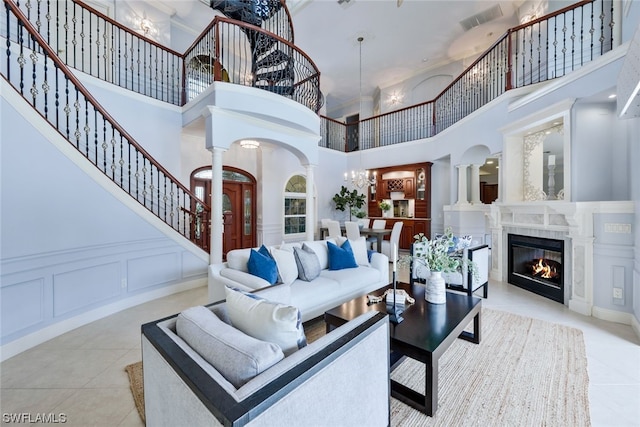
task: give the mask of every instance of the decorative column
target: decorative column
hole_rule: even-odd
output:
[[[480,197],[480,172],[479,170],[481,165],[477,164],[471,164],[471,203],[475,205],[482,204]]]
[[[494,202],[502,202],[503,198],[504,189],[503,184],[503,177],[502,173],[503,169],[502,164],[502,153],[500,153],[496,155],[495,156],[497,160],[498,174],[498,194],[497,198]]]
[[[314,240],[314,236],[316,221],[315,216],[316,210],[313,201],[314,177],[314,165],[309,164],[305,166],[306,168],[306,202],[305,239],[309,241]]]
[[[212,264],[221,263],[223,259],[223,231],[224,227],[223,220],[223,179],[222,175],[223,169],[223,163],[222,159],[225,149],[217,147],[211,148],[212,154],[212,167],[211,222],[210,262]]]
[[[458,199],[455,205],[465,205],[469,203],[467,197],[467,169],[469,165],[459,165],[455,167],[459,168],[458,169]]]
[[[591,316],[593,307],[594,267],[594,258],[593,254],[595,238],[593,235],[593,212],[577,205],[575,211],[566,213],[565,217],[570,227],[568,235],[571,245],[571,262],[565,256],[565,262],[569,262],[572,269],[571,274],[571,293],[568,305],[571,310],[587,316]],[[565,283],[565,287],[569,284]]]

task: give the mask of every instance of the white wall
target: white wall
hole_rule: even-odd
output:
[[[615,104],[585,104],[577,103],[574,107],[572,113],[572,165],[573,169],[572,186],[574,201],[598,201],[629,200],[630,196],[629,163],[629,146],[630,140],[625,137],[625,125],[615,118]]]
[[[25,119],[21,113],[2,95],[1,136],[2,143],[0,203],[2,207],[0,254],[1,345],[4,358],[67,330],[135,304],[184,288],[179,283],[205,284],[206,263],[169,238],[139,215],[131,210],[74,164]],[[50,137],[60,137],[51,128]],[[30,120],[35,120],[33,111]]]
[[[635,202],[635,220],[633,224],[635,239],[634,245],[635,250],[633,281],[633,288],[631,297],[633,301],[633,311],[635,315],[636,323],[640,325],[640,168],[634,166],[631,170],[631,192],[632,198]],[[631,149],[631,163],[634,165],[640,165],[640,143],[637,136],[640,135],[640,118],[635,118],[628,121],[628,125],[629,135],[636,135],[632,140]]]

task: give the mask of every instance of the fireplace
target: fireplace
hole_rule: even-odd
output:
[[[564,241],[539,237],[525,236],[513,234],[508,234],[508,282],[514,285],[564,304]]]

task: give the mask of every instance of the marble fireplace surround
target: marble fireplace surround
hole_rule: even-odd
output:
[[[595,213],[627,213],[634,208],[627,202],[580,202],[576,203],[560,201],[538,201],[540,202],[493,203],[485,213],[488,218],[492,244],[491,278],[508,283],[508,250],[507,235],[512,234],[561,240],[565,242],[564,282],[565,304],[573,311],[589,316],[593,315],[594,275],[594,251],[593,218]]]

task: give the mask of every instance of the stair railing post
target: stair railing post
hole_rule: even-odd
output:
[[[218,21],[214,23],[215,32],[214,47],[214,81],[222,81],[222,66],[220,60],[220,22]]]
[[[505,87],[505,91],[509,91],[513,88],[512,81],[512,31],[510,28],[507,32],[507,62],[506,73],[505,80],[506,78]]]

